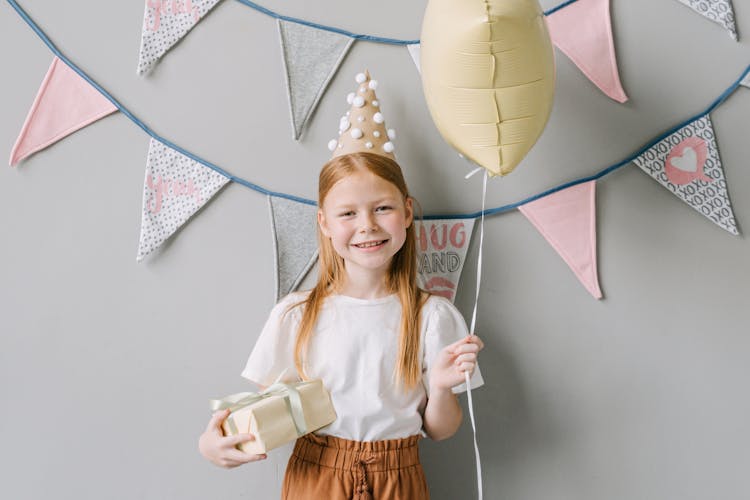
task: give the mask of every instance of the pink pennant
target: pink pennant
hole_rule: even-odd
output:
[[[10,165],[15,165],[21,160],[84,127],[117,110],[115,106],[98,91],[63,62],[55,57],[43,81],[17,140],[11,152]]]
[[[579,0],[551,14],[546,18],[553,43],[571,59],[587,77],[612,99],[622,103],[628,100],[620,81],[611,27],[610,0]]]
[[[603,297],[599,286],[598,279],[596,251],[595,180],[585,183],[576,185],[519,207],[519,209],[552,246],[568,265],[591,295],[598,299]]]

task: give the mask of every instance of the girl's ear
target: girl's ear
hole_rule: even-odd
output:
[[[324,213],[323,213],[322,209],[319,209],[317,213],[317,218],[318,224],[321,230],[321,231],[325,237],[330,237]]]
[[[411,197],[407,197],[405,201],[405,212],[406,216],[405,225],[408,228],[413,222],[413,200]]]

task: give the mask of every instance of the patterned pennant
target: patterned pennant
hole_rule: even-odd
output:
[[[218,192],[225,185],[229,182],[229,178],[195,161],[154,139],[151,139],[149,148],[144,186],[142,221],[137,261],[141,261],[147,255],[157,248]]]
[[[421,52],[421,44],[411,44],[406,46],[414,63],[419,73],[421,74],[421,64],[420,60]]]
[[[220,0],[146,0],[138,68],[137,73],[142,76],[151,69],[160,58],[198,23]]]
[[[289,293],[295,291],[316,262],[318,255],[317,220],[317,207],[285,198],[268,196],[273,236],[275,272],[275,292],[277,301]]]
[[[590,294],[597,299],[602,299],[602,293],[598,282],[595,195],[595,180],[585,183],[576,185],[523,205],[519,209],[565,261]]]
[[[613,100],[623,103],[628,100],[620,82],[611,27],[610,0],[579,0],[554,12],[546,18],[551,38],[554,44],[572,60],[591,81]]]
[[[9,162],[11,166],[16,165],[19,161],[100,119],[116,111],[116,107],[96,89],[62,61],[55,56],[50,66],[15,144],[12,149]]]
[[[415,221],[418,255],[418,283],[420,287],[434,294],[442,296],[454,301],[466,255],[470,242],[475,220],[471,219],[440,219]]]
[[[704,115],[653,146],[633,161],[636,165],[696,210],[733,235],[739,235],[728,194],[727,186],[711,121],[709,115]]]
[[[678,1],[712,21],[722,26],[727,29],[732,39],[738,42],[738,35],[736,30],[735,17],[731,0],[678,0]]]
[[[306,124],[355,39],[347,36],[311,27],[306,25],[278,20],[284,63],[288,97],[290,105],[294,140],[299,139]]]

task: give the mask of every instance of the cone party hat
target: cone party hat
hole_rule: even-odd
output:
[[[332,153],[332,158],[357,152],[368,152],[394,159],[394,145],[392,141],[395,137],[395,130],[386,128],[383,116],[380,110],[380,104],[375,92],[379,82],[370,78],[369,72],[356,74],[357,90],[347,95],[347,103],[351,105],[350,110],[339,121],[339,138],[331,140],[328,145],[329,149]]]

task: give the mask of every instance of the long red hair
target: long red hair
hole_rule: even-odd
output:
[[[421,309],[429,294],[417,287],[417,256],[415,230],[413,222],[406,230],[405,243],[393,257],[386,278],[386,290],[398,295],[402,309],[400,329],[398,359],[393,375],[395,383],[402,383],[406,389],[414,388],[421,379],[421,364],[419,360]],[[344,283],[345,275],[344,261],[335,251],[331,242],[318,227],[319,257],[319,272],[318,281],[305,300],[292,305],[289,310],[299,306],[303,307],[301,320],[294,348],[294,359],[296,368],[302,379],[307,379],[304,360],[314,327],[326,297],[340,290]],[[396,186],[403,197],[404,204],[410,196],[400,166],[392,159],[371,153],[362,152],[344,155],[334,158],[323,166],[319,178],[318,206],[322,207],[331,188],[340,180],[359,171],[368,171]]]

